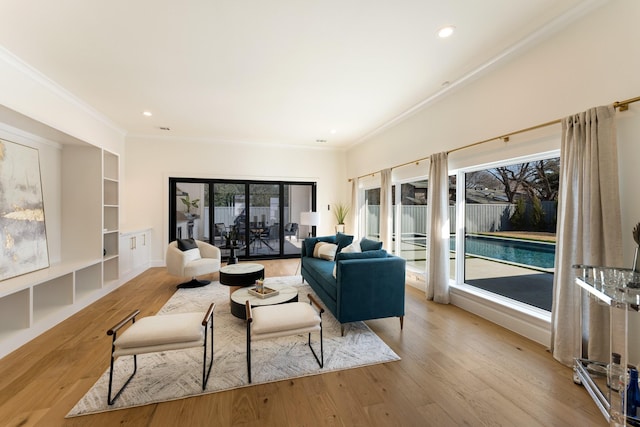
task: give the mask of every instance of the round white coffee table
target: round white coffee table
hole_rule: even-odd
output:
[[[278,295],[265,298],[261,298],[253,295],[248,291],[254,287],[246,287],[238,289],[231,294],[231,312],[234,316],[242,319],[246,319],[246,311],[245,302],[249,300],[251,307],[280,304],[298,301],[298,292],[297,288],[273,281],[266,280],[264,286],[279,291]]]
[[[256,280],[263,279],[264,277],[264,266],[256,263],[240,263],[223,266],[219,269],[219,280],[222,285],[230,286],[230,295],[237,289],[247,286],[254,285]]]

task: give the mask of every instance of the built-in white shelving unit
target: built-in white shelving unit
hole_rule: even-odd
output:
[[[107,285],[113,282],[117,282],[119,278],[119,200],[119,165],[118,156],[107,151],[103,151],[103,186],[102,188],[103,198],[103,280]]]
[[[0,281],[0,359],[9,353],[113,290],[122,283],[120,276],[119,186],[120,175],[118,155],[89,144],[60,144],[59,189],[54,194],[59,194],[60,218],[59,224],[60,244],[53,262],[48,268]],[[45,212],[47,208],[47,200],[45,195]]]

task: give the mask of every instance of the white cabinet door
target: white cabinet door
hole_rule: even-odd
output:
[[[122,277],[126,277],[129,272],[133,269],[133,236],[127,233],[120,236],[119,248],[120,250],[119,258],[120,262],[120,273]]]
[[[147,230],[143,232],[137,233],[132,237],[134,237],[133,262],[133,270],[144,268],[148,265],[149,261],[150,251],[150,234]]]
[[[149,265],[150,251],[150,230],[138,231],[123,233],[120,238],[120,268],[121,276],[126,279],[130,274],[137,274],[143,271]]]

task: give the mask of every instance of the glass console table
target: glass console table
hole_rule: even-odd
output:
[[[626,412],[625,393],[628,383],[628,375],[622,375],[615,378],[609,378],[608,366],[612,363],[612,352],[620,354],[620,364],[624,373],[628,364],[632,362],[628,358],[628,322],[630,313],[637,312],[640,304],[640,285],[637,273],[630,269],[577,265],[576,284],[581,288],[580,297],[581,306],[579,330],[580,336],[580,349],[574,360],[574,382],[583,385],[611,426],[640,426],[640,416],[629,416]],[[588,341],[588,334],[583,334],[587,327],[586,323],[583,319],[583,313],[587,312],[590,302],[609,306],[610,341],[609,358],[605,361],[590,360],[584,357]],[[607,385],[612,381],[619,382],[619,391]]]

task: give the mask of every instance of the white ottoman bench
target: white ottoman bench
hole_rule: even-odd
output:
[[[112,344],[110,370],[108,390],[108,405],[112,405],[132,379],[137,370],[137,355],[141,354],[198,347],[203,347],[203,367],[202,388],[205,389],[212,366],[213,360],[213,313],[216,303],[212,303],[206,313],[201,312],[161,315],[145,317],[136,322],[135,318],[141,311],[136,310],[116,325],[107,331],[107,335],[112,335]],[[118,357],[133,355],[134,366],[132,373],[112,399],[112,392],[114,362]],[[210,331],[210,345],[211,359],[207,369],[207,327]],[[117,337],[118,331],[130,321],[132,325]]]
[[[248,382],[252,383],[251,370],[251,341],[260,340],[307,333],[309,347],[321,369],[323,365],[322,314],[324,310],[312,295],[308,294],[309,304],[302,302],[296,302],[256,307],[252,309],[248,300],[245,304],[246,309],[247,341],[247,360]],[[311,332],[320,332],[320,359],[311,344]],[[312,307],[316,305],[317,310]]]

